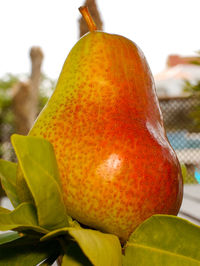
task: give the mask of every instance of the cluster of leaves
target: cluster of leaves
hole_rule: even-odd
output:
[[[14,207],[13,211],[0,207],[0,231],[12,231],[0,234],[0,265],[5,265],[9,266],[18,265],[52,265],[56,259],[62,256],[62,266],[69,265],[73,266],[90,265],[101,266],[164,265],[185,265],[189,266],[200,265],[200,251],[199,247],[200,239],[200,227],[197,226],[183,219],[167,215],[155,215],[148,219],[143,223],[134,231],[125,245],[121,246],[119,239],[115,235],[103,233],[97,230],[82,228],[77,221],[68,216],[63,202],[62,191],[59,180],[59,173],[53,147],[48,141],[41,138],[27,136],[13,135],[11,139],[19,162],[18,165],[8,161],[0,160],[0,177],[4,188]],[[26,185],[22,191],[16,186],[19,170],[22,172]],[[30,196],[27,200],[23,201],[21,199],[23,193]]]
[[[0,158],[7,157],[9,157],[9,159],[12,159],[12,152],[10,151],[6,153],[11,154],[11,156],[4,156],[4,150],[8,151],[8,149],[10,145],[6,145],[6,146],[5,150],[2,146],[10,143],[10,136],[14,133],[15,129],[14,122],[14,118],[12,108],[12,102],[13,88],[18,81],[23,81],[28,79],[28,75],[24,74],[25,75],[19,75],[7,74],[0,78]],[[55,81],[54,81],[46,76],[47,75],[42,74],[41,79],[41,81],[39,91],[39,103],[38,112],[39,110],[39,113],[46,103],[49,97],[50,92],[51,93],[55,86]]]

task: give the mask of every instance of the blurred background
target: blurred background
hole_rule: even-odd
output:
[[[71,1],[61,0],[56,1],[38,0],[1,0],[0,5],[1,14],[0,19],[1,30],[0,57],[0,158],[14,161],[15,157],[10,142],[10,137],[13,132],[26,135],[38,114],[53,91],[64,61],[70,50],[80,37],[88,31],[77,8],[84,4],[88,5],[91,14],[96,22],[98,29],[122,35],[136,42],[144,52],[155,79],[156,88],[169,140],[176,152],[182,166],[185,183],[200,183],[200,51],[200,40],[198,30],[200,0],[172,0],[164,1],[154,0],[150,1],[144,0],[137,1],[131,0],[112,0],[108,1],[102,0]]]

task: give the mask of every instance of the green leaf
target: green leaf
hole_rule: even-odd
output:
[[[84,253],[86,255],[93,265],[98,266],[111,266],[115,265],[116,266],[120,266],[122,265],[122,261],[121,246],[119,240],[115,235],[102,233],[96,230],[86,229],[73,228],[69,228],[68,233],[73,237],[80,247]]]
[[[11,211],[8,210],[3,208],[0,209],[0,230],[4,231],[11,230],[16,230],[21,231],[30,229],[39,232],[43,233],[47,233],[48,231],[38,226],[36,210],[32,203],[23,203],[19,205],[18,206],[15,210]]]
[[[104,265],[109,266],[114,266],[112,265],[118,266],[122,265],[121,246],[119,240],[115,235],[102,233],[96,230],[87,229],[83,229],[78,227],[66,227],[61,229],[50,232],[44,236],[39,240],[44,241],[64,235],[70,235],[78,244],[85,255],[90,260],[93,265],[102,266]],[[66,256],[65,260],[70,260],[70,258],[74,261],[76,257],[72,258],[71,253],[66,253],[67,258]],[[68,257],[69,254],[69,259]]]
[[[60,253],[60,246],[58,242],[57,241],[53,241],[42,243],[37,242],[35,239],[30,239],[32,238],[25,237],[0,246],[0,266],[28,266],[34,266],[46,259],[52,256],[58,256]]]
[[[57,229],[46,234],[40,238],[40,241],[45,241],[55,238],[59,236],[65,235],[69,235],[69,232],[68,232],[70,228],[71,227],[67,227],[63,228]]]
[[[4,233],[0,234],[0,245],[10,242],[11,242],[20,238],[22,237],[16,232],[6,232],[8,233]]]
[[[164,215],[154,215],[143,223],[134,231],[126,245],[125,251],[124,266],[141,265],[147,265],[180,266],[195,266],[200,265],[200,227],[193,224],[186,220],[174,216]]]
[[[0,214],[6,213],[10,213],[11,211],[10,210],[0,206]]]
[[[17,165],[18,164],[14,163],[0,159],[0,176],[3,188],[14,207],[18,206],[20,203],[19,199],[17,195],[16,188],[16,179]]]
[[[69,235],[69,231],[71,227],[82,229],[81,228],[80,224],[76,221],[71,219],[70,223],[70,227],[65,227],[58,229],[52,231],[46,234],[40,238],[40,241],[45,241],[55,238],[59,236],[65,235]]]
[[[72,242],[69,244],[68,245],[62,260],[62,266],[92,266],[91,262],[88,259],[84,254],[80,247],[79,247],[77,243],[73,242]]]
[[[59,181],[59,174],[55,156],[52,145],[46,140],[41,138],[28,136],[21,136],[16,134],[11,136],[11,140],[18,158],[20,166],[23,172],[24,177],[30,191],[34,199],[37,210],[39,225],[49,230],[53,230],[61,227],[65,227],[69,225],[68,222],[65,208]]]

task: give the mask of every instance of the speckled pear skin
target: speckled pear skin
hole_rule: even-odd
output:
[[[58,163],[63,191],[64,201],[69,215],[88,226],[115,234],[119,237],[122,242],[126,241],[133,230],[144,220],[154,214],[178,214],[182,199],[182,178],[178,160],[166,137],[161,114],[155,91],[153,78],[143,53],[133,42],[121,36],[96,31],[92,31],[80,39],[70,52],[65,62],[55,90],[48,103],[39,116],[29,134],[33,136],[41,136],[49,140],[54,147]]]

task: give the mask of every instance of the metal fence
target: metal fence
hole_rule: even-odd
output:
[[[187,169],[187,173],[186,177],[185,182],[190,183],[200,182],[200,97],[178,97],[176,98],[161,98],[159,99],[161,111],[162,111],[165,126],[167,133],[168,139],[175,151],[181,164],[185,165]]]

